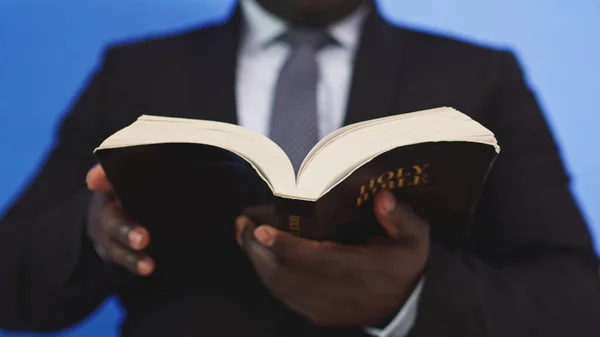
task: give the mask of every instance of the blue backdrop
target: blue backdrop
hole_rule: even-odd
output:
[[[108,42],[174,30],[208,20],[223,19],[234,0],[0,0],[0,213],[4,210],[35,171],[43,154],[50,146],[57,117],[63,114],[88,74],[97,63],[103,46]],[[597,148],[600,98],[600,2],[593,0],[566,1],[556,0],[380,0],[381,5],[390,20],[445,33],[496,46],[507,46],[516,50],[526,70],[528,79],[538,96],[561,146],[569,170],[574,178],[572,188],[595,234],[595,243],[600,247],[600,152]],[[110,301],[89,320],[72,329],[52,336],[114,336],[120,313],[115,301]],[[24,336],[0,332],[0,337]]]

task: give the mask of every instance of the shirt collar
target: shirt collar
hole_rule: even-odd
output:
[[[287,23],[263,8],[254,0],[241,0],[241,8],[244,16],[245,24],[245,37],[246,45],[250,50],[257,51],[267,45],[279,36],[285,32],[288,27]],[[367,15],[369,10],[366,6],[362,6],[350,15],[330,25],[327,29],[332,38],[336,40],[341,46],[351,52],[355,51],[358,45],[363,24]]]

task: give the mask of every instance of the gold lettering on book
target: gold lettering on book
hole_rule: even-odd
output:
[[[290,215],[289,218],[289,228],[292,233],[299,234],[300,232],[300,216],[292,215]]]
[[[361,186],[357,200],[357,206],[359,206],[373,198],[380,189],[392,190],[409,186],[425,185],[429,184],[429,179],[427,170],[430,166],[428,163],[423,165],[414,165],[408,168],[399,168],[394,171],[389,171],[382,174],[375,178],[370,179],[368,183]]]

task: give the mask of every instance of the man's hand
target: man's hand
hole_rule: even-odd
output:
[[[94,243],[97,252],[103,258],[121,265],[136,274],[146,276],[154,271],[154,261],[148,256],[139,252],[148,246],[150,236],[147,230],[141,226],[128,220],[121,208],[118,201],[112,194],[112,187],[108,180],[102,167],[98,164],[89,171],[86,180],[88,187],[93,193],[88,212],[88,234]]]
[[[331,242],[317,242],[296,237],[266,225],[256,226],[245,216],[236,219],[237,241],[247,253],[261,279],[271,293],[292,309],[311,320],[315,324],[325,326],[378,326],[386,323],[400,310],[423,273],[428,255],[429,243],[429,225],[416,215],[409,206],[396,201],[391,193],[382,190],[374,200],[374,211],[379,222],[388,234],[389,238],[380,238],[365,245],[343,245]]]

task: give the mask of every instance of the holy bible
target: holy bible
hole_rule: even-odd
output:
[[[444,107],[366,121],[346,126],[324,137],[308,154],[296,174],[290,161],[282,149],[265,136],[240,126],[219,122],[143,115],[132,124],[109,137],[95,151],[95,156],[103,167],[126,213],[150,230],[153,240],[164,243],[176,233],[181,237],[200,237],[204,240],[219,240],[233,229],[233,219],[250,207],[263,206],[277,216],[274,226],[308,239],[352,242],[383,233],[373,216],[372,199],[382,189],[393,192],[398,199],[409,204],[421,216],[429,222],[433,234],[451,243],[465,235],[487,175],[500,149],[492,132],[456,109]]]

